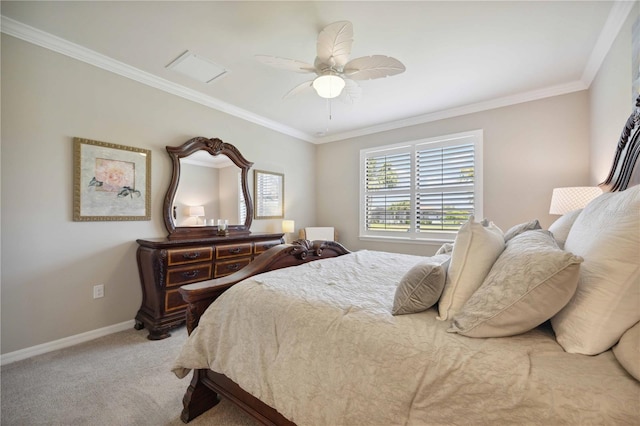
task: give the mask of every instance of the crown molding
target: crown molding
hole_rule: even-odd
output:
[[[588,89],[596,75],[627,17],[637,0],[616,0],[613,6],[586,65],[580,80],[564,84],[454,108],[435,112],[323,137],[316,137],[299,130],[250,112],[233,105],[141,70],[89,49],[4,16],[1,16],[0,27],[1,32],[117,74],[149,86],[217,110],[286,135],[308,142],[317,144],[333,142],[430,122],[541,99]]]
[[[81,61],[163,91],[220,111],[275,131],[309,142],[313,139],[310,135],[259,115],[253,113],[199,92],[159,77],[74,43],[7,17],[1,15],[0,28],[1,32],[33,44]]]
[[[611,10],[602,30],[587,62],[581,79],[589,87],[605,59],[634,5],[638,1],[634,0],[619,0],[614,2]]]
[[[618,34],[637,0],[616,0],[613,5],[596,43],[588,60],[580,80],[568,83],[478,103],[466,105],[461,107],[434,112],[405,119],[323,137],[316,137],[312,142],[317,144],[333,142],[406,127],[493,109],[570,93],[588,89],[605,59]]]
[[[328,143],[397,129],[465,115],[537,100],[584,90],[589,88],[583,81],[579,80],[567,84],[559,85],[509,96],[476,103],[454,108],[421,115],[406,119],[394,121],[378,125],[315,139],[313,143]]]

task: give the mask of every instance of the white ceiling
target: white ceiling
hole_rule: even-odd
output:
[[[593,1],[444,1],[387,1],[257,2],[235,1],[47,2],[1,1],[2,31],[251,121],[311,142],[326,142],[485,109],[588,88],[600,64],[630,10],[633,2]],[[272,55],[314,63],[316,36],[325,25],[342,19],[353,22],[354,38],[351,58],[376,54],[392,56],[404,63],[407,71],[394,77],[359,82],[364,91],[360,102],[350,105],[337,100],[327,101],[311,91],[283,101],[283,95],[310,76],[268,67],[254,59],[255,54]],[[208,84],[196,81],[165,67],[188,50],[227,69],[228,73]]]

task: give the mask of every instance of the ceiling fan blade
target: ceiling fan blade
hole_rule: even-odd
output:
[[[347,63],[344,68],[343,73],[350,78],[354,80],[362,80],[375,79],[399,74],[405,71],[405,66],[398,60],[392,57],[388,57],[383,55],[374,55],[354,59]]]
[[[355,103],[360,100],[362,93],[362,88],[354,81],[345,77],[345,86],[341,95],[340,99],[346,103],[351,104]]]
[[[347,62],[351,53],[351,49],[353,41],[353,28],[351,22],[347,21],[338,21],[327,26],[319,33],[317,41],[317,62],[325,64],[331,67],[342,68]]]
[[[313,80],[309,80],[302,83],[298,85],[292,89],[283,96],[283,99],[287,99],[296,95],[302,92],[306,91],[312,87]]]
[[[313,65],[301,61],[271,56],[263,55],[255,55],[255,58],[259,61],[267,65],[277,68],[301,73],[311,73],[316,71]]]

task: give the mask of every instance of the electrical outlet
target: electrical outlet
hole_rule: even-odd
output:
[[[104,297],[104,285],[100,284],[99,285],[95,285],[93,288],[93,298],[95,299]]]

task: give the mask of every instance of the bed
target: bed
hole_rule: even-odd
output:
[[[352,253],[337,242],[301,240],[272,248],[252,264],[230,276],[180,288],[187,305],[187,326],[190,334],[172,368],[179,378],[194,372],[183,401],[182,421],[187,422],[216,405],[220,397],[226,397],[264,424],[290,425],[495,424],[640,424],[640,185],[634,184],[639,144],[640,97],[619,141],[611,173],[601,185],[607,190],[581,210],[563,216],[546,230],[535,219],[503,231],[491,222],[470,219],[460,230],[453,245],[444,245],[435,256],[425,257],[363,250]]]

